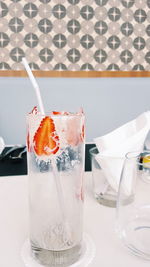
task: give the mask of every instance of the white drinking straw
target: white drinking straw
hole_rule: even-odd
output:
[[[34,76],[33,75],[33,74],[30,68],[26,59],[27,58],[22,58],[22,62],[27,72],[31,82],[36,93],[36,95],[39,106],[41,113],[42,114],[44,115],[45,113],[42,99],[40,91],[40,89]]]
[[[65,205],[64,198],[60,181],[59,176],[56,165],[56,163],[52,157],[52,159],[51,161],[53,174],[56,186],[58,197],[60,209],[62,220],[65,226],[66,234],[64,237],[64,241],[68,243],[68,245],[69,245],[71,241],[70,238],[70,233],[68,225],[69,225],[67,221],[65,209]],[[45,115],[44,107],[40,91],[40,89],[34,76],[30,68],[26,59],[27,58],[22,58],[22,62],[28,74],[30,80],[36,93],[36,95],[40,110],[42,115]]]

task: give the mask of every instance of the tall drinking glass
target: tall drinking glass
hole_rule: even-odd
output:
[[[85,146],[84,143],[84,117],[83,113],[78,113],[74,114],[63,112],[64,113],[53,112],[44,116],[36,112],[32,112],[27,118],[28,132],[27,141],[28,139],[28,164],[29,186],[30,229],[30,238],[32,254],[36,260],[43,264],[51,266],[68,266],[77,261],[81,253],[82,243],[83,191],[84,153]]]
[[[117,231],[123,243],[130,251],[136,255],[145,259],[150,260],[150,151],[144,151],[140,152],[131,152],[126,155],[126,158],[122,172],[122,176],[121,176],[118,196],[117,205]]]

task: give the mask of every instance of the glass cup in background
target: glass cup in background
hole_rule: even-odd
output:
[[[89,150],[91,158],[92,178],[92,180],[94,195],[96,199],[100,204],[111,207],[116,207],[117,196],[118,190],[118,185],[116,189],[110,185],[109,181],[110,175],[115,181],[115,176],[116,174],[119,180],[120,176],[124,159],[125,158],[117,157],[101,156],[101,161],[107,163],[105,164],[107,167],[100,165],[100,163],[97,159],[98,151],[99,150],[95,147]]]
[[[84,142],[84,117],[83,113],[72,114],[66,113],[53,112],[52,114],[44,116],[37,113],[33,113],[29,114],[27,119],[28,129],[28,165],[29,187],[30,229],[30,238],[32,254],[36,260],[42,264],[52,266],[68,266],[77,261],[80,256],[82,247],[83,219],[83,182],[85,145]]]
[[[145,259],[150,260],[150,151],[144,151],[140,152],[131,152],[127,154],[122,173],[119,189],[117,201],[117,216],[116,227],[117,233],[125,246],[134,254]]]

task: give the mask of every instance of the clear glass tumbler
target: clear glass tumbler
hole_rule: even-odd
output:
[[[42,264],[50,266],[68,266],[77,261],[81,253],[82,243],[82,239],[83,195],[84,150],[85,148],[84,141],[84,117],[83,113],[78,113],[74,114],[68,113],[53,112],[44,116],[36,112],[32,112],[27,118],[28,132],[27,140],[28,146],[28,165],[29,187],[30,228],[30,238],[32,254],[36,260]]]
[[[101,155],[96,147],[94,147],[89,150],[91,158],[92,180],[94,195],[94,196],[99,203],[106,206],[112,207],[116,207],[117,197],[118,188],[121,171],[124,159],[125,158],[117,157],[105,156]],[[97,156],[99,153],[100,157],[98,159]]]
[[[150,151],[144,151],[140,152],[131,152],[126,155],[126,158],[122,172],[119,189],[117,203],[117,226],[116,230],[123,243],[132,253],[145,259],[150,260]]]

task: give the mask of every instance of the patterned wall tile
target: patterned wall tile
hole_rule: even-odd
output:
[[[150,70],[150,0],[54,0],[2,0],[0,3],[0,69],[5,70],[9,69],[18,70],[24,69],[21,62],[23,56],[26,56],[32,70],[82,70],[84,71],[95,70],[99,71],[104,70]]]

